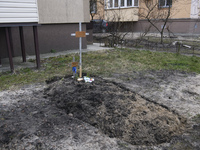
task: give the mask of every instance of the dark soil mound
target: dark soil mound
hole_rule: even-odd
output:
[[[142,98],[138,95],[128,90],[122,86],[113,82],[107,81],[96,77],[94,83],[87,83],[74,81],[70,78],[66,78],[51,84],[48,89],[45,90],[45,94],[49,96],[53,102],[55,102],[58,107],[66,110],[67,113],[96,127],[100,129],[104,133],[110,137],[114,137],[119,138],[123,140],[132,144],[141,145],[145,144],[146,145],[159,144],[164,142],[168,142],[173,136],[178,134],[182,132],[184,128],[184,119],[163,107],[148,101]]]

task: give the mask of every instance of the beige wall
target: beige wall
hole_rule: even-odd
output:
[[[103,9],[105,8],[101,5],[102,6],[98,6],[98,12],[94,19],[98,19],[103,18],[106,20],[110,21],[117,20],[116,17],[117,19],[120,15],[120,21],[137,21],[140,19],[146,19],[140,14],[147,14],[147,9],[145,6],[144,1],[147,1],[145,0],[140,0],[139,3],[139,9],[137,8],[121,8],[120,10],[118,9]],[[170,18],[173,19],[179,19],[190,18],[191,6],[191,0],[174,0],[172,6],[171,10],[171,14]],[[168,12],[168,8],[161,8],[159,9],[157,5],[155,8],[155,12],[157,16],[163,16]],[[148,1],[154,4],[158,4],[158,0],[150,0]],[[162,15],[159,14],[164,14]]]
[[[39,21],[40,24],[61,23],[76,23],[81,21],[82,22],[88,22],[90,21],[89,8],[89,0],[38,0]]]
[[[190,18],[191,6],[191,0],[177,0],[177,2],[174,2],[172,6],[172,14],[171,18],[178,18],[176,19],[183,18]]]
[[[104,19],[104,0],[97,0],[97,11],[94,17],[94,19]]]
[[[171,15],[170,18],[173,19],[177,19],[190,18],[191,6],[191,0],[174,0],[172,6],[170,10],[171,11]],[[153,9],[155,10],[155,15],[153,16],[159,16],[158,14],[163,14],[168,12],[168,8],[160,8],[160,10],[157,6]],[[140,11],[139,9],[139,14],[145,14],[143,13],[147,14],[147,8],[144,3],[144,0],[141,0],[140,3],[140,7],[139,5]],[[158,0],[152,0],[150,1],[149,2],[153,3],[150,5],[155,6],[153,5],[158,4]],[[143,15],[140,15],[140,19],[144,19],[145,18],[141,17]],[[163,16],[165,15],[159,15],[161,16],[159,17]]]
[[[134,7],[136,8],[129,8],[113,9],[106,9],[105,12],[105,20],[112,21],[123,21],[121,22],[130,21],[138,21],[138,8]]]

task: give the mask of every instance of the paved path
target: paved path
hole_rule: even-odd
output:
[[[28,61],[29,60],[35,60],[35,55],[31,55],[33,56],[26,56],[27,58],[27,62],[22,62],[22,57],[15,57],[13,58],[14,66],[15,70],[17,70],[23,68],[32,68],[36,67],[36,64],[32,62]],[[52,57],[57,57],[57,56],[69,54],[74,53],[79,53],[79,52],[78,48],[77,50],[70,50],[53,53],[41,54],[40,53],[40,58],[42,59]],[[82,52],[88,52],[93,51],[106,50],[111,49],[113,48],[103,47],[98,43],[93,43],[93,45],[87,45],[87,49],[83,49]],[[2,66],[0,66],[0,72],[3,72],[10,71],[9,60],[10,59],[6,58],[1,60],[2,62]]]

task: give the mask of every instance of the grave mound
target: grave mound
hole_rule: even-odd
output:
[[[134,93],[123,86],[117,83],[105,80],[99,77],[95,77],[95,81],[92,83],[77,82],[70,78],[67,77],[63,79],[52,83],[50,81],[49,87],[45,90],[45,94],[60,108],[65,110],[67,114],[79,119],[92,125],[99,129],[103,133],[111,137],[118,138],[132,144],[137,145],[151,145],[160,144],[165,142],[169,142],[172,137],[182,133],[184,131],[186,120],[182,117],[170,111],[166,108],[154,103],[149,101]]]

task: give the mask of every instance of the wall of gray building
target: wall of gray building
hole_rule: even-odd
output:
[[[38,29],[39,49],[41,54],[46,53],[50,53],[52,50],[56,52],[68,50],[78,49],[79,47],[79,39],[71,36],[71,33],[75,33],[74,32],[79,30],[79,26],[76,22],[76,24],[56,24],[40,25],[39,24]],[[35,53],[34,40],[33,31],[33,27],[23,27],[24,31],[25,47],[26,51],[26,55],[34,55]],[[20,40],[19,27],[11,27],[11,32],[13,44],[14,57],[19,56],[21,56],[21,47]],[[7,50],[5,31],[5,28],[0,28],[0,58],[4,58],[8,57]],[[87,43],[86,38],[83,38],[83,48],[87,48]],[[86,25],[84,24],[83,23],[82,28],[85,32],[86,30]]]
[[[38,0],[38,6],[39,20],[39,24],[43,24],[60,23],[76,23],[81,21],[82,22],[89,22],[90,20],[89,4],[89,0],[56,0]]]

